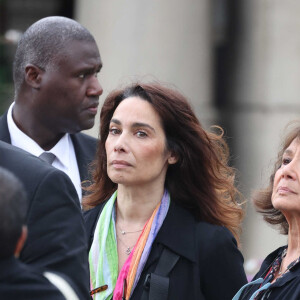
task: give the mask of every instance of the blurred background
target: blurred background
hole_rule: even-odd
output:
[[[109,91],[120,85],[137,79],[152,80],[159,80],[173,85],[188,97],[203,125],[207,130],[211,124],[218,124],[224,127],[226,136],[231,150],[231,162],[238,170],[238,185],[248,202],[246,217],[243,225],[242,248],[248,273],[254,272],[257,262],[277,247],[286,243],[286,237],[282,236],[274,229],[264,223],[261,217],[256,214],[249,199],[253,190],[266,186],[279,146],[286,123],[300,118],[300,1],[294,0],[159,0],[46,0],[0,0],[0,113],[4,112],[13,100],[12,63],[18,38],[27,27],[40,18],[52,15],[61,15],[75,19],[90,30],[98,43],[104,66],[99,78],[105,92],[101,97],[101,103]],[[99,122],[88,133],[97,137]]]

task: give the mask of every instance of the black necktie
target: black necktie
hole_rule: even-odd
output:
[[[53,153],[49,152],[44,152],[38,157],[43,160],[51,165],[52,165],[53,162],[56,157]]]

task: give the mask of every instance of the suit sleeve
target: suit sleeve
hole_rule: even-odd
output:
[[[224,227],[214,226],[214,229],[206,231],[206,235],[207,239],[200,254],[200,258],[201,264],[200,273],[202,290],[206,300],[231,300],[240,287],[247,283],[247,281],[243,266],[243,257],[239,250],[238,250],[236,241],[231,232]]]
[[[52,270],[66,275],[74,283],[74,287],[78,294],[80,299],[89,299],[89,279],[87,253],[86,237],[83,220],[77,195],[74,187],[67,175],[53,168],[53,170],[47,172],[44,177],[40,179],[29,206],[27,221],[28,229],[28,238],[20,257],[22,261],[40,268]]]

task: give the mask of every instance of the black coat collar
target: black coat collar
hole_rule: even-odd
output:
[[[70,136],[73,143],[79,171],[81,181],[89,180],[91,179],[89,173],[90,164],[95,157],[96,151],[96,139],[88,136],[82,133],[77,133],[75,134],[71,134]]]
[[[196,232],[197,222],[190,212],[189,212],[180,206],[171,201],[170,207],[166,217],[162,226],[158,234],[156,239],[156,243],[159,243],[170,249],[181,256],[183,256],[189,260],[195,262],[196,260],[196,242],[195,244],[196,238],[195,239]]]

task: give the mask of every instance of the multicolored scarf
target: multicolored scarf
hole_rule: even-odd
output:
[[[109,285],[105,291],[95,294],[94,300],[102,300],[111,299],[112,295],[114,300],[120,300],[122,295],[123,283],[125,278],[127,283],[126,299],[129,299],[140,277],[141,273],[148,258],[154,240],[165,218],[169,208],[170,202],[169,193],[165,190],[162,200],[155,209],[152,215],[146,224],[133,250],[118,275],[118,259],[116,233],[114,218],[114,206],[117,195],[116,191],[103,208],[95,229],[94,238],[89,255],[91,286],[91,290],[104,285]]]

